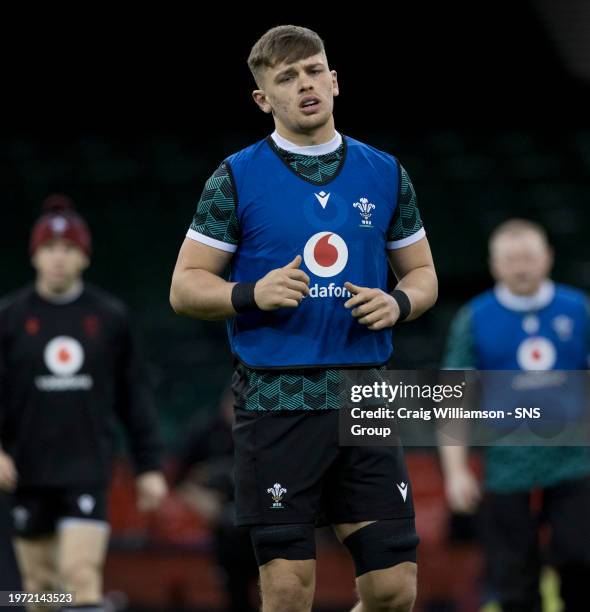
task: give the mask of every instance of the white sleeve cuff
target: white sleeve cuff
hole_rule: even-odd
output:
[[[185,237],[187,237],[196,241],[221,250],[234,253],[237,249],[237,245],[218,240],[197,232],[190,227]]]
[[[424,226],[416,232],[410,236],[399,240],[390,241],[386,243],[386,250],[392,250],[399,249],[410,245],[420,240],[426,236]]]

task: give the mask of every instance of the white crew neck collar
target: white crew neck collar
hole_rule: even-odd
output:
[[[58,305],[63,305],[71,303],[75,301],[82,293],[84,289],[84,285],[82,281],[77,281],[66,293],[51,296],[41,295],[37,289],[38,295],[44,300],[50,303]]]
[[[541,285],[535,294],[527,296],[517,295],[511,292],[506,285],[500,283],[495,286],[494,291],[496,297],[500,304],[511,310],[522,312],[539,310],[547,306],[553,300],[555,292],[555,286],[552,281],[546,280]]]
[[[312,156],[324,155],[335,151],[342,143],[342,137],[340,133],[336,131],[334,137],[328,142],[315,145],[302,146],[291,142],[283,137],[275,130],[270,136],[278,147],[293,153]]]

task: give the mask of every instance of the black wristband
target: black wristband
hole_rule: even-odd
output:
[[[410,315],[411,311],[411,303],[406,293],[398,289],[394,289],[390,294],[398,304],[400,311],[400,315],[397,321],[404,321]]]
[[[259,308],[255,300],[255,296],[254,291],[256,283],[254,282],[237,282],[232,289],[231,298],[232,306],[239,314],[254,310],[258,310]]]

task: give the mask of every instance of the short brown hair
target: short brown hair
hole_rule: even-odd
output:
[[[504,235],[518,236],[528,232],[536,233],[543,241],[549,247],[549,242],[547,234],[543,226],[533,221],[520,218],[513,218],[502,223],[493,230],[489,240],[489,249],[491,250],[493,245],[498,238]]]
[[[307,28],[293,25],[281,25],[268,30],[253,46],[248,59],[248,65],[257,83],[263,69],[272,67],[281,62],[291,63],[325,51],[323,41],[317,33]]]

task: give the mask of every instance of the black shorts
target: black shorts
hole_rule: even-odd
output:
[[[306,411],[252,411],[236,408],[234,429],[236,492],[236,525],[311,523],[317,526],[373,520],[414,517],[412,494],[402,448],[398,446],[338,446],[338,410]]]
[[[68,488],[46,487],[23,487],[16,490],[13,496],[12,507],[12,513],[14,532],[18,537],[31,538],[51,534],[61,525],[63,521],[84,519],[103,522],[107,522],[107,493],[105,487],[72,487]]]

